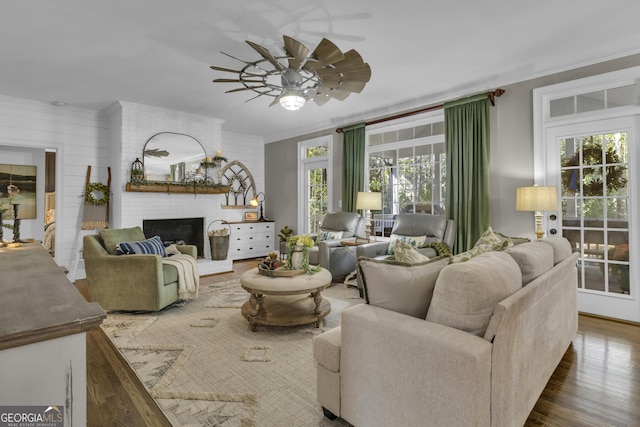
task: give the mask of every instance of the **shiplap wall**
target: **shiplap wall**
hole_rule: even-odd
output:
[[[117,107],[111,108],[109,112],[111,125],[112,152],[111,157],[113,165],[119,163],[120,169],[113,177],[113,188],[120,190],[114,194],[114,202],[112,208],[112,227],[127,227],[142,225],[143,219],[160,219],[204,217],[206,227],[214,220],[238,221],[244,219],[244,209],[222,209],[225,199],[224,195],[147,193],[125,192],[125,186],[129,178],[131,164],[137,158],[141,158],[144,145],[149,138],[160,132],[174,132],[190,135],[199,141],[206,150],[207,155],[214,156],[217,150],[222,150],[223,154],[229,161],[240,160],[252,174],[256,183],[257,191],[264,191],[264,143],[262,138],[240,134],[222,132],[222,120],[189,114],[183,112],[124,102],[119,102]],[[210,248],[206,239],[205,244],[205,258],[210,259]]]
[[[5,96],[0,96],[0,147],[0,163],[2,163],[2,149],[10,150],[14,147],[25,147],[37,149],[55,149],[57,153],[56,166],[56,244],[55,259],[58,264],[70,267],[76,257],[74,247],[81,220],[81,210],[87,166],[92,165],[92,181],[106,182],[107,168],[109,158],[107,121],[105,115],[93,110],[67,107],[56,107],[46,103]],[[22,221],[39,221],[38,226],[44,227],[43,215],[40,219]],[[33,237],[20,233],[23,238]],[[41,204],[38,210],[45,210]]]
[[[265,215],[268,215],[268,193],[264,188],[264,138],[249,135],[223,132],[221,120],[181,112],[125,102],[116,103],[104,112],[70,107],[55,107],[47,103],[11,97],[0,96],[0,163],[2,163],[2,149],[9,150],[13,147],[24,147],[56,150],[56,262],[72,269],[76,258],[78,238],[81,234],[82,199],[87,167],[92,166],[91,182],[107,182],[107,167],[111,167],[112,179],[111,214],[110,223],[112,228],[142,225],[142,219],[192,217],[204,217],[206,225],[217,219],[236,221],[244,219],[244,209],[222,209],[225,199],[224,195],[169,195],[161,193],[128,193],[124,191],[132,162],[141,155],[145,143],[150,136],[160,132],[176,132],[190,135],[200,141],[208,153],[214,153],[220,148],[229,161],[239,160],[247,167],[255,179],[257,190],[266,192]],[[76,276],[70,279],[85,277],[81,266]],[[205,257],[210,258],[209,248],[205,241]]]

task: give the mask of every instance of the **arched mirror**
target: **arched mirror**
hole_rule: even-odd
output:
[[[189,135],[170,132],[163,132],[154,135],[146,141],[143,151],[143,163],[147,181],[156,182],[186,182],[203,179],[204,172],[200,165],[206,157],[206,152],[200,142]]]

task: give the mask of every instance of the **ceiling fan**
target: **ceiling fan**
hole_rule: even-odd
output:
[[[332,98],[342,101],[353,92],[360,93],[370,79],[371,71],[369,66],[355,50],[350,50],[344,53],[332,42],[324,37],[312,52],[301,43],[290,37],[283,35],[285,55],[279,56],[274,55],[267,49],[251,41],[245,41],[263,57],[255,61],[245,61],[223,52],[221,53],[245,64],[238,70],[216,66],[210,66],[214,70],[238,74],[238,79],[214,78],[213,83],[239,83],[243,86],[229,90],[225,93],[251,91],[258,94],[247,101],[263,96],[270,96],[275,98],[270,106],[278,104],[289,110],[299,110],[307,101],[312,100],[319,106],[323,105]]]

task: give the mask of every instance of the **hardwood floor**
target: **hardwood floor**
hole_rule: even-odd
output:
[[[525,426],[573,427],[610,426],[640,426],[640,326],[580,315],[579,322],[579,331],[530,415]],[[170,424],[127,364],[99,327],[87,334],[87,398],[88,426],[169,426]],[[205,280],[225,281],[237,278],[245,271],[257,265],[255,260],[234,263],[234,272],[211,276]],[[87,296],[86,283],[77,280],[76,285],[82,294]]]

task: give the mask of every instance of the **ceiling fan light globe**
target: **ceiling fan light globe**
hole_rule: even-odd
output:
[[[305,104],[306,100],[302,97],[295,93],[288,93],[290,94],[285,94],[279,98],[279,102],[282,107],[288,110],[293,111],[299,110]]]

